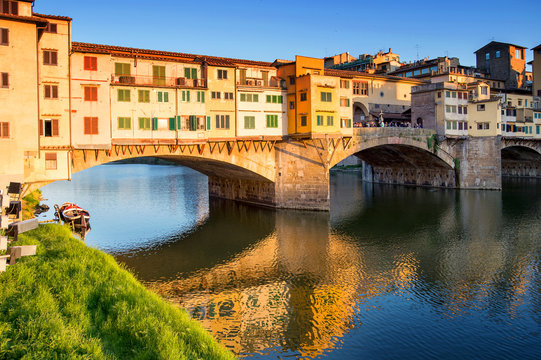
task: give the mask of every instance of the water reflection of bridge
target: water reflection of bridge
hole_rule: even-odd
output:
[[[172,264],[170,273],[161,279],[154,277],[146,279],[149,287],[174,302],[184,307],[222,342],[238,353],[257,353],[276,347],[310,357],[316,356],[336,347],[347,332],[361,324],[366,314],[377,310],[370,306],[372,299],[384,296],[415,296],[443,317],[461,316],[480,303],[485,303],[495,311],[512,314],[526,288],[531,285],[531,275],[521,239],[518,243],[503,242],[499,236],[504,229],[501,193],[460,193],[459,198],[453,191],[440,191],[429,194],[419,189],[391,189],[377,186],[371,190],[365,188],[360,211],[333,217],[331,228],[329,214],[250,209],[234,204],[214,203],[208,222],[192,235],[181,240],[181,255],[167,255],[168,249],[143,258],[151,264],[159,260]],[[215,249],[209,244],[201,244],[200,248],[210,252],[210,265],[198,264],[193,260],[192,245],[199,242],[198,232],[220,234],[235,244],[229,250],[219,240]],[[495,276],[505,279],[513,284],[503,295],[493,290],[498,286]],[[371,191],[381,192],[375,198],[388,197],[394,201],[373,203],[367,194]],[[234,227],[247,229],[247,236],[228,231]],[[181,276],[174,275],[179,259],[183,260]],[[184,261],[193,261],[189,267]]]

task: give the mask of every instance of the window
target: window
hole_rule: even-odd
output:
[[[267,95],[266,98],[266,102],[269,103],[281,103],[283,102],[283,98],[282,96],[274,95]],[[291,103],[290,104],[291,106]]]
[[[197,69],[195,68],[185,68],[184,71],[184,77],[188,79],[197,79]]]
[[[131,100],[131,90],[127,89],[118,89],[117,94],[117,100],[120,102],[130,102]]]
[[[93,71],[97,71],[97,57],[89,56],[84,56],[84,70]]]
[[[160,66],[154,65],[153,68],[153,84],[158,86],[162,86],[165,85],[166,81],[166,67],[164,66]]]
[[[307,116],[301,116],[301,126],[307,126]]]
[[[413,72],[413,76],[417,76],[420,75],[420,70],[414,70]]]
[[[218,92],[213,92],[215,91],[211,92],[211,98],[214,99],[220,99],[221,95],[220,94],[222,93]]]
[[[340,83],[340,87],[342,88],[349,89],[349,81],[347,80],[341,80]]]
[[[190,102],[190,91],[188,90],[183,90],[181,93],[181,100],[184,102]]]
[[[46,27],[44,31],[47,33],[52,33],[56,34],[57,32],[57,24],[51,23],[47,23]]]
[[[463,107],[462,106],[458,106],[458,114],[462,114],[462,111]]]
[[[485,104],[480,104],[478,105],[477,106],[477,111],[485,111]]]
[[[518,59],[522,59],[522,53],[521,49],[516,49],[515,52],[515,58]]]
[[[486,53],[485,55],[485,59],[488,60],[490,59],[490,53]]]
[[[464,106],[463,109],[463,114],[467,114],[468,113],[467,110],[468,109],[467,106]]]
[[[41,136],[50,137],[54,137],[59,136],[59,123],[57,119],[46,119],[44,120],[40,120],[40,134]]]
[[[341,98],[340,102],[342,107],[349,107],[350,105],[350,99],[346,98]]]
[[[368,96],[368,82],[362,81],[353,81],[353,94],[359,95]]]
[[[451,122],[450,121],[446,121],[446,128],[447,130],[451,130]]]
[[[85,86],[84,89],[84,101],[97,101],[98,99],[98,88],[94,86]]]
[[[316,125],[319,126],[323,126],[324,118],[322,115],[317,115],[316,120]]]
[[[44,50],[43,53],[43,64],[46,65],[50,65],[54,66],[58,65],[58,52],[55,50]]]
[[[293,110],[294,108],[295,110],[295,103],[294,101],[290,101],[289,104],[289,109]]]
[[[230,115],[216,115],[216,129],[229,129],[230,123]]]
[[[430,71],[430,69],[428,68],[424,68],[421,70],[421,74],[428,74]]]
[[[55,153],[45,153],[45,169],[48,170],[56,170],[57,168],[57,154]]]
[[[301,92],[300,95],[300,101],[306,101],[307,99],[307,93],[305,92]]]
[[[234,98],[234,94],[231,92],[224,92],[224,99],[227,100],[233,100]],[[253,98],[255,99],[254,102],[257,102],[258,96],[257,94],[254,94]]]
[[[244,119],[244,128],[247,129],[255,129],[255,116],[245,116]]]
[[[197,102],[204,103],[205,103],[205,92],[203,91],[198,91],[197,94]]]
[[[501,51],[497,50],[499,51],[496,51],[495,56],[496,58],[500,58],[501,56]]]
[[[9,138],[9,122],[0,122],[0,138]]]
[[[243,93],[241,94],[240,95],[240,101],[243,102],[259,102],[259,99],[258,94]],[[227,92],[226,94],[228,94]]]
[[[332,93],[330,92],[321,92],[321,101],[324,102],[331,102],[332,100]]]
[[[131,75],[131,64],[129,63],[115,63],[115,75],[119,76],[124,75]]]
[[[218,69],[217,74],[217,78],[220,79],[227,79],[227,70],[224,70]]]
[[[295,77],[293,76],[289,76],[289,84],[291,85],[295,85]]]
[[[131,118],[129,117],[118,117],[118,129],[128,130],[131,129]]]
[[[333,126],[333,120],[334,120],[333,116],[327,116],[327,126]]]
[[[138,102],[143,103],[149,103],[150,101],[150,91],[148,90],[138,90]]]
[[[267,128],[277,128],[278,126],[278,115],[271,115],[267,114],[266,117],[266,122]]]
[[[350,128],[352,127],[351,120],[351,119],[344,118],[342,119],[341,120],[341,128]]]
[[[518,106],[521,106],[522,104],[522,100],[520,99],[518,99]]]
[[[452,98],[457,98],[457,94],[454,90],[451,94],[452,96]]]
[[[84,134],[87,135],[93,135],[98,134],[98,118],[96,117],[84,117]]]
[[[44,95],[45,99],[58,99],[58,85],[44,85]]]
[[[450,98],[451,96],[451,92],[450,91],[446,91],[446,98]]]
[[[151,128],[151,119],[148,117],[139,117],[138,120],[139,129],[142,130],[150,130]]]
[[[481,94],[484,95],[488,95],[488,87],[484,86],[482,86],[481,89]]]
[[[438,98],[441,98],[441,92],[438,92],[437,95]]]
[[[540,125],[536,125],[536,134],[539,135],[540,134],[541,126]]]
[[[9,45],[9,29],[5,28],[0,28],[0,45],[7,46]]]
[[[0,1],[0,13],[15,15],[18,15],[18,2],[16,1],[10,1],[2,0],[4,1]]]
[[[9,74],[7,73],[1,73],[1,82],[0,86],[3,88],[8,88],[9,86]]]
[[[158,102],[163,102],[165,103],[169,102],[169,93],[165,91],[158,91],[157,94]]]

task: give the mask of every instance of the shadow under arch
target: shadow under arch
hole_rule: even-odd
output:
[[[502,176],[517,177],[541,177],[541,150],[531,145],[528,143],[517,145],[512,145],[506,146],[501,149],[501,156]]]

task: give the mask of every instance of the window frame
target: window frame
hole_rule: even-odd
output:
[[[58,50],[43,50],[43,65],[52,66],[58,66]]]

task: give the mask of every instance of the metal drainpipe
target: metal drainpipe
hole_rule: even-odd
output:
[[[68,180],[71,180],[70,155],[72,156],[73,152],[72,137],[72,109],[71,102],[72,97],[71,76],[71,21],[68,21],[68,75],[69,97],[68,101],[69,117],[69,141],[70,149],[67,154],[67,158]]]

